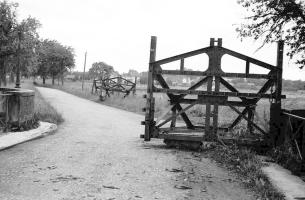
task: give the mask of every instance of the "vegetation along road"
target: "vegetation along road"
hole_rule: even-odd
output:
[[[89,199],[113,200],[122,199],[162,199],[166,200],[175,199],[255,199],[255,194],[243,188],[238,180],[228,172],[218,167],[215,163],[198,153],[165,148],[161,140],[145,143],[138,137],[143,132],[143,128],[140,124],[143,116],[98,104],[54,89],[44,88],[37,88],[41,93],[58,111],[62,113],[65,121],[55,134],[41,139],[22,144],[13,148],[0,152],[0,185],[1,191],[0,200],[31,200],[58,199],[62,200]]]

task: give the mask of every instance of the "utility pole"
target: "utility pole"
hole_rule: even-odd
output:
[[[20,54],[21,48],[21,39],[22,35],[20,34],[22,34],[20,30],[19,29],[18,36],[18,44],[17,57],[18,55],[17,59],[17,63],[16,76],[16,81],[15,88],[20,88],[20,75],[21,61],[20,56],[22,55]]]
[[[85,70],[86,66],[87,50],[85,53],[84,67],[83,75],[82,80],[82,91],[84,87]]]

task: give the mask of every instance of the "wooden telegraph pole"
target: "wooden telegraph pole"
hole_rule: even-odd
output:
[[[84,87],[85,70],[86,66],[87,50],[85,53],[84,67],[84,69],[82,79],[82,91]]]
[[[17,63],[16,76],[16,81],[15,88],[20,88],[20,75],[21,61],[20,56],[22,55],[20,54],[21,48],[21,39],[22,35],[20,34],[22,34],[20,30],[18,33],[18,44],[17,57],[18,55],[17,59]]]

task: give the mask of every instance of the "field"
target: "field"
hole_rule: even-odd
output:
[[[102,103],[99,99],[99,95],[91,93],[92,87],[92,81],[84,81],[84,88],[82,91],[82,83],[79,81],[66,81],[63,86],[59,84],[51,85],[51,81],[47,79],[46,87],[50,87],[62,90],[80,97],[84,98],[106,105],[111,106],[122,109],[132,112],[143,114],[142,109],[145,107],[146,101],[142,96],[146,93],[146,85],[137,85],[137,90],[136,95],[130,95],[125,98],[123,98],[121,94],[116,93],[112,95],[104,101]],[[282,101],[282,107],[285,109],[305,109],[305,91],[283,91],[287,98]],[[269,99],[261,99],[257,105],[254,118],[254,121],[267,131],[269,126],[269,108],[270,104]],[[159,117],[170,108],[168,97],[164,94],[159,93],[154,95],[156,104],[155,111],[155,117]],[[228,107],[224,106],[219,106],[219,122],[220,126],[225,126],[230,123],[239,115]],[[204,124],[205,114],[205,106],[197,105],[186,112],[196,124],[200,125]],[[239,132],[237,133],[240,134],[240,132],[244,132],[246,124],[244,120],[235,128],[235,132]],[[257,92],[255,91],[247,91],[240,89],[241,92]],[[42,87],[41,81],[39,80],[36,82]]]

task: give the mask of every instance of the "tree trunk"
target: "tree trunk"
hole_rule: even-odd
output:
[[[46,81],[44,80],[46,79],[43,75],[43,83],[44,85]]]
[[[13,71],[11,71],[10,76],[10,83],[14,83],[15,81],[15,75]]]
[[[61,77],[61,82],[63,86],[64,84],[64,74],[62,72]]]
[[[52,85],[56,84],[55,83],[55,77],[56,76],[52,75]]]
[[[0,82],[4,83],[3,84],[3,86],[6,86],[7,85],[6,78],[6,68],[4,59],[2,59],[4,58],[0,59],[0,71],[1,69],[0,73],[1,71],[0,76]]]

